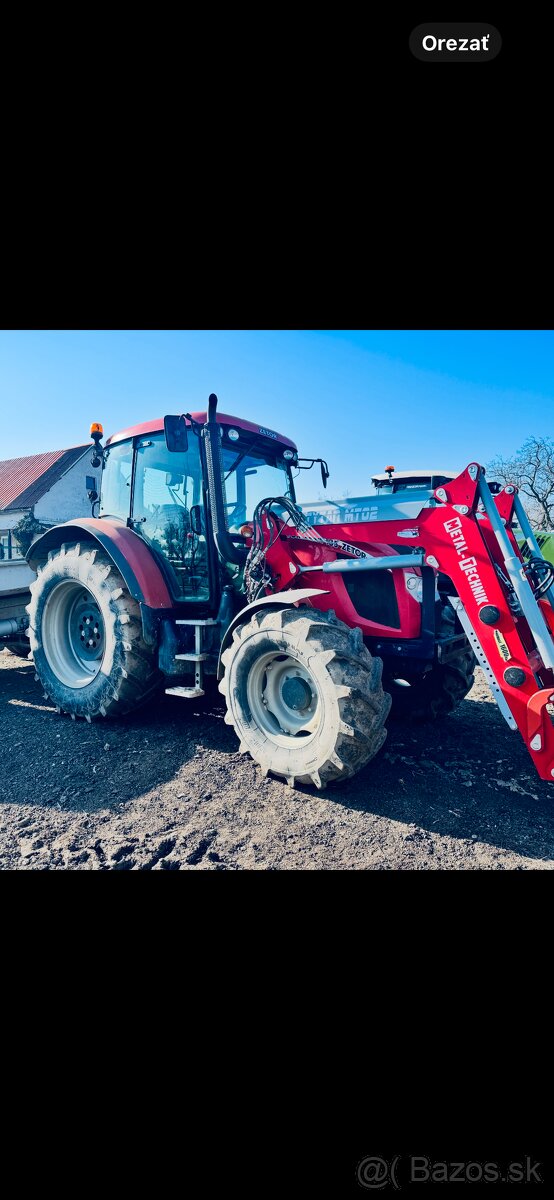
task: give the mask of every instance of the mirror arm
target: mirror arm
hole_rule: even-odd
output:
[[[320,463],[322,481],[325,489],[327,486],[327,480],[329,477],[329,471],[327,461],[320,458],[313,458],[311,459],[298,457],[296,461],[297,468],[306,470],[310,469],[316,462]],[[306,466],[301,466],[301,463],[309,464]]]

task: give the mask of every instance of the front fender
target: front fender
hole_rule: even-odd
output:
[[[46,560],[50,551],[59,549],[63,543],[75,541],[93,541],[99,544],[112,560],[122,576],[132,597],[141,604],[153,609],[171,609],[174,604],[161,571],[146,543],[132,530],[116,519],[81,518],[51,528],[33,543],[27,554],[27,562],[36,571],[38,566]]]
[[[318,595],[327,595],[328,591],[321,589],[305,588],[307,589],[289,589],[273,595],[263,597],[248,604],[237,613],[227,628],[223,637],[220,649],[217,672],[217,678],[219,682],[224,673],[221,660],[224,652],[232,640],[233,632],[235,628],[249,618],[254,612],[263,607],[270,606],[281,609],[299,605],[311,597]]]

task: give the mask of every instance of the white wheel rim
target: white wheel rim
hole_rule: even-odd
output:
[[[54,587],[45,604],[41,624],[43,650],[48,662],[56,677],[66,686],[77,689],[87,686],[99,673],[105,653],[105,626],[98,603],[90,591],[77,581],[67,580],[59,583]]]
[[[304,745],[316,735],[320,727],[322,718],[322,704],[318,684],[312,673],[298,660],[289,655],[272,652],[260,657],[249,673],[247,683],[247,695],[249,707],[256,724],[275,745],[288,747]]]

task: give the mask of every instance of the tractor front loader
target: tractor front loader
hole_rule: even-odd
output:
[[[54,527],[33,544],[27,558],[37,572],[29,608],[29,632],[36,673],[58,711],[89,720],[128,714],[161,689],[190,702],[202,697],[209,677],[216,677],[226,702],[226,719],[259,766],[289,782],[320,786],[350,778],[373,758],[383,744],[392,695],[397,712],[415,719],[446,714],[471,687],[474,656],[482,663],[500,708],[512,728],[519,727],[542,778],[551,778],[554,768],[552,571],[526,528],[531,558],[524,564],[511,530],[513,516],[523,518],[514,488],[492,495],[477,463],[417,504],[378,509],[375,521],[311,528],[295,503],[294,474],[319,462],[324,485],[329,471],[321,459],[301,459],[293,442],[269,428],[217,413],[217,397],[210,395],[207,412],[164,417],[120,432],[101,446],[102,427],[93,425],[93,465],[102,471],[100,497],[92,492],[93,516]]]
[[[308,549],[301,537],[284,530],[266,554],[269,570],[286,572],[285,558],[290,572],[328,587],[328,593],[310,601],[319,608],[331,608],[348,624],[354,619],[370,652],[384,659],[384,683],[400,715],[418,718],[445,714],[467,693],[472,682],[473,656],[483,668],[494,698],[511,730],[519,730],[541,778],[554,780],[554,568],[543,556],[514,486],[487,485],[484,468],[473,462],[458,477],[447,481],[422,500],[393,497],[374,507],[371,522],[308,527],[313,541]],[[411,637],[406,592],[419,600],[420,614]],[[525,559],[512,532],[518,524],[527,544]],[[374,623],[378,609],[384,626],[377,634]],[[349,541],[353,546],[339,554],[338,546]]]

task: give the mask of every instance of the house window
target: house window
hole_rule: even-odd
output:
[[[0,560],[20,560],[24,557],[11,531],[7,531],[0,534]]]

